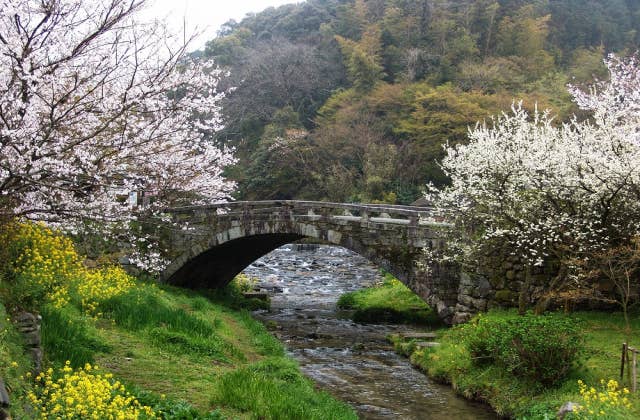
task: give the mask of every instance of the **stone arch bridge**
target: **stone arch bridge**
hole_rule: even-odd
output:
[[[212,288],[223,287],[252,262],[280,246],[304,238],[312,238],[352,250],[393,274],[424,300],[437,310],[440,317],[448,323],[467,320],[468,314],[485,308],[471,308],[467,305],[470,279],[453,265],[426,264],[423,249],[441,247],[443,229],[448,229],[449,225],[434,219],[430,208],[409,206],[335,203],[303,201],[259,201],[254,202],[234,202],[172,209],[168,211],[174,222],[168,232],[169,255],[172,262],[161,276],[161,280],[173,285],[190,288]],[[483,294],[484,290],[473,290],[474,294]]]

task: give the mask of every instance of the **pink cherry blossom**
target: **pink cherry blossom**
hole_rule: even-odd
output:
[[[216,89],[221,72],[210,62],[190,57],[185,53],[188,43],[169,33],[162,22],[144,23],[135,18],[146,0],[0,0],[0,215],[11,215],[60,223],[71,229],[79,228],[78,222],[87,220],[100,221],[103,226],[126,222],[138,217],[125,199],[129,191],[143,191],[152,198],[144,210],[148,212],[179,203],[199,204],[227,199],[235,186],[221,175],[224,167],[235,162],[231,151],[212,143],[210,134],[221,128],[220,103],[223,94]]]

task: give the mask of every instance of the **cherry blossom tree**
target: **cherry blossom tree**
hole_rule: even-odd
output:
[[[593,256],[615,247],[627,244],[640,232],[640,71],[636,58],[621,59],[611,55],[606,61],[611,75],[610,80],[596,83],[586,92],[570,87],[577,104],[592,112],[592,118],[583,122],[575,119],[562,124],[556,123],[549,112],[536,112],[531,116],[517,103],[510,113],[494,118],[491,124],[479,124],[469,132],[469,143],[447,148],[442,167],[451,180],[451,185],[441,190],[431,188],[430,197],[447,210],[455,226],[448,255],[457,257],[464,263],[475,264],[492,249],[505,249],[522,258],[531,268],[552,260],[560,264],[558,275],[548,285],[547,293],[538,302],[544,302],[553,294],[564,288],[577,286],[584,277],[581,272],[585,264],[574,264],[577,259],[588,262]]]
[[[212,143],[209,134],[221,127],[219,103],[223,95],[215,89],[221,73],[212,63],[191,58],[185,53],[189,41],[169,34],[163,22],[145,23],[136,17],[147,0],[0,0],[0,216],[9,217],[19,216],[58,222],[69,226],[81,220],[99,220],[102,226],[138,217],[123,199],[129,191],[144,191],[154,199],[147,210],[186,202],[194,204],[225,200],[235,187],[222,176],[223,167],[235,162],[231,152]]]

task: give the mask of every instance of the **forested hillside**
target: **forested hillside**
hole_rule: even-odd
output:
[[[581,112],[572,105],[566,84],[581,85],[608,74],[602,60],[607,53],[629,54],[636,51],[640,42],[640,2],[633,0],[310,0],[299,4],[271,8],[238,22],[228,22],[217,37],[208,43],[204,53],[231,72],[224,85],[233,88],[224,102],[225,129],[218,134],[221,141],[236,148],[239,163],[229,172],[240,184],[239,199],[323,199],[339,201],[378,201],[408,203],[417,198],[426,182],[440,184],[448,182],[437,164],[442,155],[442,144],[465,141],[468,127],[511,106],[513,100],[523,100],[526,108],[551,108],[560,121]]]

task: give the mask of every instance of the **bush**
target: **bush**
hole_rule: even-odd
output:
[[[259,280],[255,277],[251,277],[245,274],[241,273],[234,278],[230,284],[231,287],[236,287],[240,293],[245,293],[253,291],[257,284]]]
[[[516,376],[526,378],[544,385],[553,385],[565,377],[578,360],[583,344],[583,339],[579,331],[577,322],[569,317],[557,315],[545,315],[539,316],[528,314],[523,316],[497,317],[485,317],[479,316],[471,323],[463,327],[466,338],[465,341],[474,363],[479,365],[489,363],[500,366]]]

